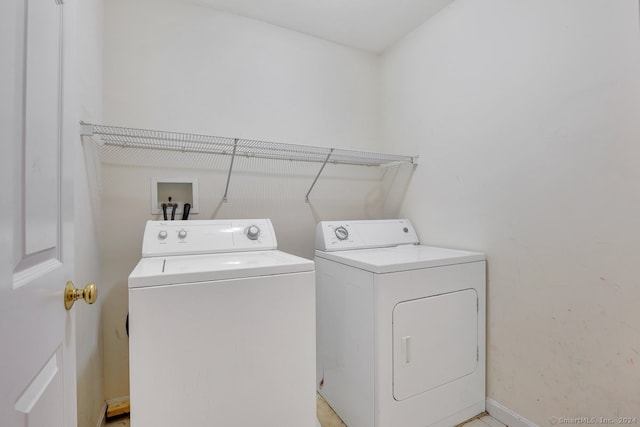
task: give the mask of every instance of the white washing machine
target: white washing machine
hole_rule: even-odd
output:
[[[409,220],[395,220],[322,222],[318,224],[316,236],[317,390],[349,427],[452,427],[482,412],[485,408],[485,255],[478,253],[418,245],[418,238]]]
[[[142,258],[129,277],[130,387],[131,421],[133,427],[217,426],[234,427],[261,426],[316,427],[315,360],[315,306],[314,265],[312,261],[279,251],[273,227],[269,219],[251,220],[148,221],[144,232]]]

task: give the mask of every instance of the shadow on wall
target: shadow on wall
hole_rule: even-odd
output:
[[[82,146],[86,175],[86,179],[88,184],[91,210],[94,224],[101,224],[101,165],[100,150],[98,144],[86,143],[88,144],[83,143]],[[99,233],[99,229],[95,231]]]

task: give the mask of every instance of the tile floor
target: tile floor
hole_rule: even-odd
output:
[[[317,398],[317,409],[318,419],[322,427],[347,427],[335,413],[322,397],[318,395]],[[463,424],[466,427],[506,427],[505,425],[488,415],[483,415]],[[129,417],[127,414],[122,416],[113,418],[108,420],[105,427],[130,427]]]
[[[323,398],[319,395],[317,395],[317,418],[320,423],[321,427],[347,427]]]
[[[335,413],[322,397],[318,395],[317,398],[317,413],[318,419],[322,427],[346,427],[342,421]],[[112,418],[107,421],[105,427],[130,427],[130,423],[128,414],[121,416]],[[485,426],[476,426],[479,427],[487,427]]]
[[[487,414],[480,417],[473,419],[469,422],[462,424],[466,427],[506,427],[504,424]]]
[[[107,420],[105,427],[130,427],[130,423],[128,414],[124,415],[122,415],[117,417],[113,417],[113,418]]]

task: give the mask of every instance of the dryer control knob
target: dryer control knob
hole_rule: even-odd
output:
[[[158,235],[158,237],[161,241],[162,240],[166,239],[168,235],[167,231],[163,230],[161,230]]]
[[[178,237],[184,239],[187,235],[187,231],[183,229],[181,229],[178,233]]]
[[[246,233],[247,237],[251,240],[257,240],[260,234],[260,229],[257,225],[252,225],[247,228]]]
[[[348,230],[344,227],[342,226],[340,226],[335,229],[335,234],[338,239],[342,241],[342,240],[346,240],[349,236]]]

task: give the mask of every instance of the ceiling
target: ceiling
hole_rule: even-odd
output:
[[[381,52],[439,11],[454,0],[192,0],[198,3],[209,5],[216,9],[262,21],[341,44],[375,53]]]

